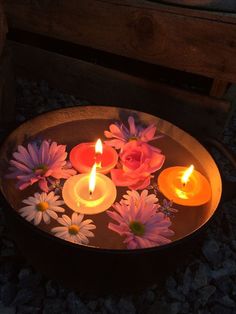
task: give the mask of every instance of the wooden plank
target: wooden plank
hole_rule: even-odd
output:
[[[218,98],[222,98],[225,94],[229,85],[229,83],[228,82],[216,79],[214,79],[213,82],[210,92],[210,96]]]
[[[78,1],[74,0],[68,1],[59,0],[47,1],[30,1],[6,0],[6,9],[10,26],[16,28],[49,36],[136,59],[198,74],[231,82],[236,82],[236,15],[230,15],[231,23],[221,22],[221,15],[216,16],[207,13],[206,17],[202,14],[188,16],[186,10],[180,8],[174,9],[167,6],[147,1],[135,0],[116,1],[84,0]]]
[[[197,136],[206,135],[218,136],[222,131],[230,107],[230,103],[226,101],[213,99],[209,97],[181,90],[159,83],[146,80],[90,63],[37,48],[13,42],[9,42],[14,54],[15,65],[18,75],[32,79],[45,79],[53,86],[88,100],[95,104],[112,105],[144,111],[154,114],[170,121]]]
[[[169,4],[179,5],[189,7],[202,8],[214,10],[220,10],[224,12],[228,12],[233,11],[231,12],[236,12],[236,4],[235,0],[223,0],[225,1],[219,0],[190,0],[192,1],[186,0],[152,0],[155,2],[159,2]]]
[[[3,2],[4,1],[0,0],[0,57],[2,54],[5,43],[5,41],[7,30],[7,26],[6,19],[4,13],[3,6]]]
[[[5,126],[10,127],[10,122],[11,124],[14,120],[15,112],[15,78],[13,72],[11,56],[9,50],[10,49],[5,48],[1,57],[0,58],[0,123]]]

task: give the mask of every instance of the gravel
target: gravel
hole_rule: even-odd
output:
[[[220,209],[207,231],[205,239],[200,252],[193,252],[191,260],[177,267],[167,279],[164,284],[157,283],[153,286],[138,293],[126,295],[106,295],[102,297],[80,294],[69,290],[50,278],[45,278],[28,264],[18,251],[10,237],[6,228],[2,209],[0,205],[0,314],[28,314],[26,313],[61,314],[65,313],[80,314],[95,313],[99,314],[118,313],[133,314],[138,313],[157,314],[181,314],[185,313],[192,314],[232,314],[236,312],[236,199],[221,205]],[[32,82],[22,79],[17,79],[17,109],[16,122],[21,123],[37,114],[57,108],[89,104],[71,95],[67,95],[56,89],[51,89],[45,81],[37,82]],[[236,114],[234,114],[224,134],[224,143],[236,153]],[[224,172],[231,180],[236,181],[236,174],[217,152],[213,152],[221,164]],[[4,129],[0,129],[1,138],[6,132]]]

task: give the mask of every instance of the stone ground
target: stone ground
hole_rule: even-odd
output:
[[[137,313],[144,314],[192,314],[232,314],[236,312],[236,199],[221,205],[217,215],[208,230],[200,251],[195,253],[191,259],[191,263],[187,262],[173,271],[173,275],[169,276],[163,285],[157,284],[139,293],[119,296],[108,295],[101,297],[76,293],[66,288],[49,278],[45,278],[28,264],[20,254],[9,236],[0,204],[0,314],[40,314],[61,314],[65,313],[80,314],[95,313],[99,314],[116,313],[132,314]],[[75,105],[87,104],[86,101],[81,101],[72,95],[66,95],[55,89],[50,88],[46,82],[31,82],[18,78],[17,85],[17,122],[22,122],[36,114],[53,109]],[[231,119],[229,126],[224,133],[224,141],[236,154],[236,114]],[[236,171],[230,168],[229,164],[214,150],[213,155],[218,159],[225,174],[231,181],[236,181]],[[6,131],[0,128],[0,135],[2,139]]]

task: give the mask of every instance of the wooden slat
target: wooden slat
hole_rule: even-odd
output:
[[[111,1],[92,0],[68,1],[59,0],[49,1],[28,1],[6,0],[6,8],[9,22],[12,27],[53,37],[117,54],[148,62],[203,75],[210,77],[214,77],[231,82],[236,81],[236,15],[230,15],[231,23],[221,22],[221,14],[218,21],[216,16],[208,13],[207,17],[193,16],[187,16],[187,11],[183,9],[165,9],[170,7],[142,0]],[[210,15],[215,18],[210,19]]]
[[[5,39],[7,31],[7,26],[6,19],[4,13],[3,6],[3,2],[4,1],[0,0],[0,57],[2,54],[3,48],[5,43]]]
[[[225,94],[227,90],[227,88],[229,84],[228,82],[216,79],[214,79],[213,82],[210,92],[210,96],[218,98],[222,98]]]
[[[9,42],[14,54],[15,66],[19,75],[33,79],[46,79],[51,85],[90,101],[95,104],[112,105],[145,111],[154,114],[170,121],[192,133],[197,136],[202,135],[209,135],[218,136],[222,131],[230,107],[230,103],[226,101],[213,99],[209,97],[181,90],[162,84],[149,81],[83,61],[19,43]]]
[[[9,124],[14,121],[15,109],[15,80],[13,72],[11,56],[9,52],[9,49],[5,48],[1,57],[0,58],[0,121],[1,125],[10,126]]]
[[[186,0],[153,0],[153,1],[167,4],[171,4],[184,6],[189,7],[202,8],[214,10],[219,10],[229,12],[229,11],[236,12],[236,4],[235,0],[190,0],[192,1]]]

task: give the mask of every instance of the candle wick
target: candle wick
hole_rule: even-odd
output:
[[[186,185],[185,181],[183,184],[183,187],[187,186]]]
[[[89,199],[92,199],[92,194],[93,194],[91,190],[89,193]]]

